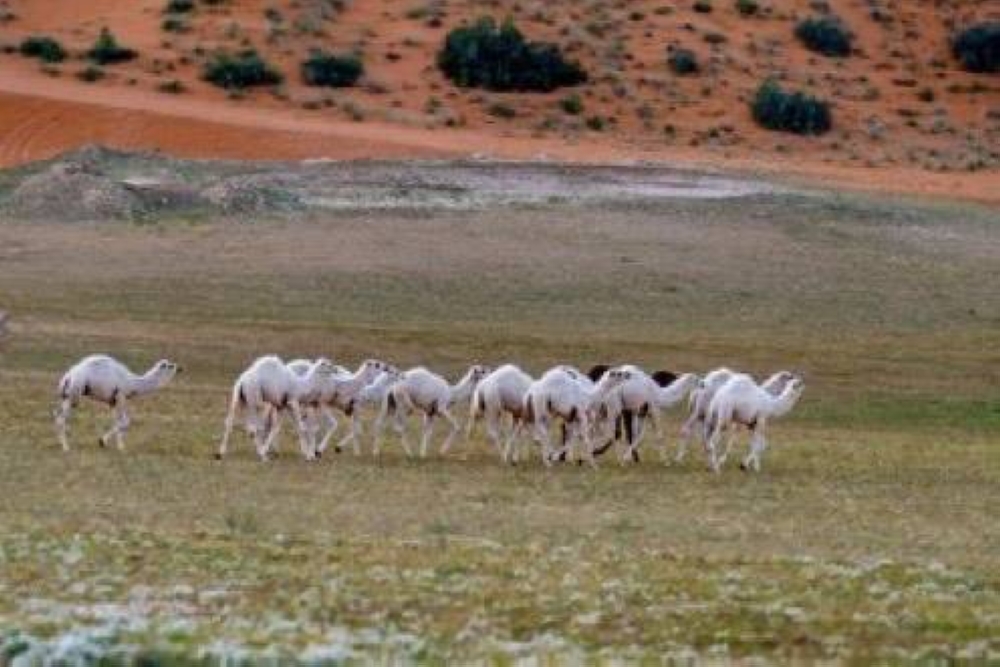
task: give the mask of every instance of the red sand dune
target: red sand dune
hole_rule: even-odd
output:
[[[984,13],[968,12],[969,4],[913,0],[888,28],[867,15],[878,0],[831,0],[830,5],[855,31],[860,52],[840,62],[807,53],[790,35],[796,18],[810,14],[808,1],[772,0],[770,17],[750,19],[739,16],[727,0],[716,0],[712,14],[693,13],[688,2],[634,2],[627,11],[596,3],[499,3],[494,15],[512,14],[530,36],[576,45],[572,54],[599,75],[578,91],[588,113],[614,120],[603,133],[586,130],[578,119],[560,116],[558,101],[564,94],[502,95],[456,90],[433,68],[434,53],[445,31],[411,17],[412,10],[432,3],[356,0],[322,26],[323,34],[270,37],[264,8],[278,8],[290,23],[310,2],[234,0],[217,8],[199,8],[190,19],[191,33],[176,35],[160,30],[164,0],[101,0],[78,4],[59,0],[0,0],[18,18],[0,25],[0,41],[12,46],[27,34],[50,34],[79,55],[105,24],[142,55],[134,62],[106,67],[107,78],[89,85],[72,75],[86,64],[76,58],[59,65],[57,77],[42,71],[38,63],[15,54],[0,54],[0,164],[9,165],[47,157],[89,142],[124,148],[156,149],[183,156],[263,159],[487,156],[596,162],[645,160],[741,169],[862,188],[1000,201],[997,168],[988,163],[990,153],[1000,152],[1000,84],[995,77],[960,72],[948,53],[946,19],[960,25]],[[803,138],[762,131],[751,122],[745,101],[763,76],[777,73],[835,101],[836,130],[824,138]],[[259,91],[235,101],[199,79],[200,55],[194,49],[236,48],[250,42],[289,76],[277,95]],[[310,46],[363,51],[367,69],[365,85],[348,91],[325,92],[303,86],[294,74],[297,63]],[[665,43],[690,45],[709,66],[701,76],[673,79],[663,64]],[[440,3],[445,27],[478,16],[482,3],[457,0]],[[953,133],[928,132],[933,108],[958,130]],[[516,109],[517,118],[499,121],[487,112],[497,100]],[[609,66],[604,49],[617,39],[628,56]],[[607,22],[609,35],[599,39],[580,31],[600,19]],[[728,37],[724,45],[709,47],[697,36],[714,30]],[[176,96],[157,91],[158,84],[181,80],[187,91]],[[873,116],[885,125],[883,138],[873,138],[866,128]],[[914,91],[932,88],[935,103],[920,105]],[[978,154],[988,158],[974,170],[957,169]],[[901,120],[900,109],[916,112],[916,128]],[[974,84],[988,92],[967,93],[960,87]],[[460,127],[444,127],[444,116],[458,119]],[[867,87],[878,91],[867,97],[857,93]],[[555,119],[551,127],[540,127],[542,119]],[[769,44],[773,52],[761,55],[760,46]]]

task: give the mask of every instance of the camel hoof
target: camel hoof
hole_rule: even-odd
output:
[[[317,451],[315,454],[315,459],[318,460],[322,458],[323,454],[323,452],[321,451]]]
[[[214,455],[214,459],[217,461],[222,461],[223,459],[223,455],[220,453],[216,452]]]
[[[556,460],[560,461],[561,462],[565,462],[567,459],[567,453],[562,451]]]
[[[108,446],[103,438],[98,438],[98,443],[100,448],[105,448]]]
[[[339,454],[343,451],[341,447],[338,446],[334,448],[335,453]]]
[[[740,469],[743,471],[749,471],[749,467],[746,464],[746,463],[741,462],[740,465]]]

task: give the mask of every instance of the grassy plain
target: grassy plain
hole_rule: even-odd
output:
[[[535,657],[555,662],[630,658],[857,662],[947,657],[1000,658],[1000,216],[997,211],[957,204],[820,193],[764,195],[737,200],[517,207],[469,211],[356,211],[278,220],[166,220],[140,225],[0,224],[0,301],[17,319],[0,361],[0,624],[6,657],[63,649],[172,661],[229,657],[506,662]],[[724,364],[761,374],[792,367],[807,377],[807,392],[795,413],[774,426],[762,473],[709,475],[697,455],[682,466],[663,467],[650,455],[637,467],[504,469],[477,436],[462,455],[409,462],[394,446],[380,463],[343,454],[306,466],[286,436],[283,457],[264,467],[243,444],[222,465],[211,460],[232,379],[256,354],[326,355],[348,366],[375,355],[405,366],[424,364],[455,377],[469,363],[514,361],[535,372],[558,362],[632,361],[651,368],[704,371]],[[87,405],[73,420],[74,451],[58,451],[49,417],[56,378],[79,355],[108,350],[139,368],[168,355],[188,369],[167,392],[136,403],[128,453],[97,449],[95,438],[110,415]],[[669,417],[672,443],[680,414]]]

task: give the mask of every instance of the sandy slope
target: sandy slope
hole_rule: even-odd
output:
[[[646,18],[632,22],[595,3],[536,5],[524,24],[532,34],[576,45],[574,55],[603,77],[579,91],[588,111],[614,121],[605,132],[585,131],[577,118],[552,117],[561,94],[534,96],[498,95],[454,91],[433,68],[433,54],[443,32],[407,17],[409,7],[385,0],[355,0],[318,35],[269,36],[264,7],[279,7],[291,21],[306,3],[235,1],[218,9],[199,9],[191,19],[192,32],[178,36],[160,32],[161,0],[103,0],[84,4],[42,0],[5,0],[18,18],[0,27],[5,42],[14,43],[26,34],[53,34],[76,53],[86,48],[101,25],[107,25],[143,55],[137,62],[108,68],[106,81],[85,85],[71,75],[84,65],[74,60],[61,65],[58,77],[43,73],[35,62],[13,55],[0,56],[0,164],[18,164],[94,141],[122,148],[158,149],[185,156],[247,158],[343,158],[482,155],[601,162],[630,160],[671,161],[754,170],[853,186],[1000,201],[995,171],[956,169],[1000,149],[994,115],[1000,95],[947,93],[943,81],[964,85],[975,78],[960,72],[932,70],[926,58],[946,58],[947,33],[940,17],[965,17],[947,4],[915,0],[890,28],[871,22],[866,13],[875,0],[831,2],[858,35],[860,54],[840,63],[816,58],[787,38],[793,17],[807,14],[799,0],[775,1],[776,14],[749,23],[722,1],[710,15],[697,14],[678,3],[669,15],[658,15],[655,3],[637,2]],[[326,93],[303,87],[294,77],[275,94],[259,93],[234,101],[199,80],[197,48],[229,48],[249,41],[289,73],[306,49],[314,45],[362,49],[368,69],[366,86],[347,92]],[[762,74],[778,71],[836,95],[837,132],[820,140],[764,133],[749,121],[744,100]],[[666,41],[694,47],[708,64],[706,73],[695,80],[671,80],[662,72],[662,46]],[[925,127],[933,117],[919,109],[911,125],[894,120],[899,108],[911,110],[915,86],[933,86],[940,114],[963,132],[931,133]],[[446,25],[478,14],[473,2],[444,2]],[[715,30],[728,36],[728,44],[710,49],[684,35],[689,24],[695,33]],[[610,35],[601,40],[578,37],[577,22],[606,20]],[[517,119],[500,122],[484,109],[499,99],[518,110]],[[611,65],[602,49],[613,39],[623,40],[630,56]],[[156,91],[157,84],[175,79],[183,82],[188,92],[171,96]],[[873,116],[885,125],[884,138],[872,139],[866,129]],[[878,89],[878,99],[861,99],[859,85]],[[906,39],[916,26],[926,50]],[[781,44],[763,57],[757,48],[760,43]],[[636,109],[644,104],[655,116],[642,120]],[[460,128],[444,127],[446,118],[458,119]],[[669,119],[674,134],[664,135],[662,122]],[[545,10],[548,23],[529,19]],[[541,129],[538,119],[552,120],[552,128]]]

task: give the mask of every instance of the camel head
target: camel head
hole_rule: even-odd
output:
[[[156,362],[148,375],[154,377],[159,385],[164,385],[169,382],[179,373],[184,370],[178,363],[165,359]]]
[[[324,377],[330,377],[338,374],[343,369],[325,357],[321,357],[315,361],[312,367],[311,372],[317,376]]]
[[[779,395],[791,381],[798,377],[792,372],[783,370],[775,373],[771,376],[760,386],[773,395]]]
[[[361,365],[358,371],[358,375],[362,377],[364,381],[370,383],[381,374],[390,371],[399,371],[396,367],[383,361],[376,359],[367,359]]]
[[[491,373],[493,369],[487,366],[478,364],[470,367],[467,373],[469,380],[475,384],[477,384]]]

